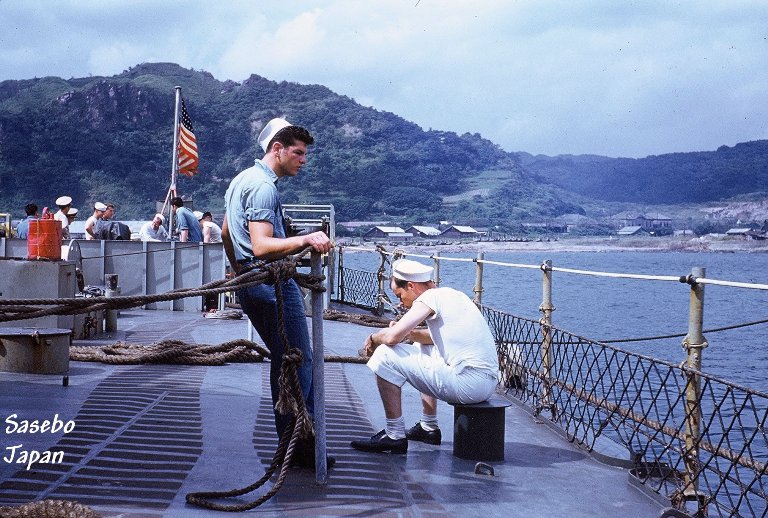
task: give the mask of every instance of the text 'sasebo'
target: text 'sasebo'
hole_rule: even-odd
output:
[[[55,434],[60,433],[67,434],[73,431],[76,423],[72,420],[64,421],[59,418],[59,414],[55,414],[52,420],[33,420],[19,419],[17,414],[12,414],[5,418],[5,427],[4,431],[6,435],[21,434]],[[47,451],[27,450],[23,449],[23,444],[16,444],[5,447],[6,455],[2,457],[5,463],[26,464],[26,470],[30,470],[33,464],[58,464],[63,463],[64,451]]]

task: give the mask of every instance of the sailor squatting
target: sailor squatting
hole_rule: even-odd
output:
[[[12,414],[5,419],[5,434],[26,434],[49,433],[54,434],[60,432],[66,434],[72,432],[76,426],[73,420],[65,421],[59,419],[59,415],[55,414],[52,420],[17,420],[18,414]],[[59,464],[63,462],[64,451],[51,451],[23,450],[23,444],[4,447],[7,453],[2,460],[7,463],[26,464],[26,470],[30,470],[33,464],[37,463],[44,464]]]

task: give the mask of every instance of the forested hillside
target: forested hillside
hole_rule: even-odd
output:
[[[473,175],[488,168],[502,170],[509,179],[518,179],[522,173],[508,154],[478,135],[457,135],[449,132],[425,131],[395,115],[364,107],[321,86],[278,83],[253,75],[241,84],[217,81],[208,73],[186,70],[174,64],[142,64],[114,77],[71,79],[48,78],[0,82],[0,210],[17,211],[30,199],[45,206],[64,193],[73,197],[76,205],[87,206],[97,200],[114,200],[120,204],[122,217],[146,215],[154,211],[154,200],[163,199],[170,182],[174,96],[174,85],[180,85],[195,128],[201,158],[199,174],[191,179],[179,178],[179,193],[195,200],[196,205],[219,211],[228,181],[260,155],[255,138],[268,119],[279,115],[310,129],[317,141],[299,178],[285,182],[286,202],[334,203],[341,218],[366,217],[378,212],[399,213],[415,209],[435,216],[441,209],[441,196],[459,194]],[[411,189],[404,197],[401,188]]]
[[[115,201],[119,218],[146,218],[155,211],[155,202],[164,198],[170,183],[175,85],[181,86],[200,147],[200,172],[195,178],[179,177],[179,194],[194,200],[196,207],[218,212],[223,209],[223,195],[230,179],[261,155],[255,140],[264,123],[277,115],[310,129],[317,140],[299,177],[280,182],[287,203],[334,203],[339,220],[395,217],[421,223],[453,218],[469,224],[500,224],[605,209],[605,201],[668,203],[713,200],[747,192],[765,191],[768,184],[768,143],[760,141],[706,153],[674,154],[635,160],[587,156],[535,157],[525,153],[508,153],[479,135],[424,130],[394,114],[365,107],[322,86],[270,81],[255,74],[240,83],[218,80],[206,72],[189,70],[170,63],[141,64],[115,76],[64,79],[52,77],[0,82],[0,211],[20,214],[27,201],[50,206],[58,195],[71,195],[75,206],[87,209],[96,201]]]
[[[768,141],[763,140],[738,144],[732,147],[722,146],[715,151],[666,154],[639,159],[611,158],[588,155],[574,156],[566,155],[554,157],[538,156],[522,153],[517,154],[522,166],[538,177],[568,190],[590,197],[603,200],[660,204],[695,203],[712,202],[750,193],[768,191]]]

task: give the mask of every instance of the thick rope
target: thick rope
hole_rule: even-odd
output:
[[[60,500],[42,500],[28,503],[15,507],[0,506],[0,517],[5,518],[98,518],[102,517],[90,508],[76,502]]]
[[[219,492],[213,491],[189,493],[186,497],[188,503],[204,508],[221,511],[238,512],[253,509],[271,498],[282,487],[288,472],[296,445],[299,439],[313,437],[313,425],[306,408],[297,370],[303,359],[301,351],[296,348],[291,348],[285,326],[282,286],[282,280],[289,278],[295,273],[295,263],[287,266],[283,263],[271,263],[264,267],[271,273],[275,290],[279,333],[284,346],[284,350],[278,383],[280,388],[278,400],[274,408],[282,414],[289,414],[293,416],[282,436],[270,466],[261,478],[245,488]],[[281,462],[282,466],[278,478],[270,490],[252,502],[228,505],[212,502],[211,499],[229,498],[249,493],[263,486],[272,476]]]
[[[391,319],[374,315],[360,314],[353,314],[331,309],[325,309],[322,317],[327,320],[353,323],[364,326],[382,328],[388,326]]]
[[[218,345],[196,344],[189,344],[176,340],[166,340],[148,346],[121,342],[102,347],[82,346],[71,346],[69,358],[73,361],[96,362],[118,365],[155,364],[166,364],[220,366],[229,363],[240,363],[261,362],[266,358],[271,357],[269,351],[258,344],[247,340],[239,339],[222,343]]]
[[[45,299],[5,299],[0,301],[0,322],[29,319],[52,315],[68,315],[86,313],[103,309],[125,309],[152,303],[170,301],[193,296],[205,296],[228,292],[261,284],[275,284],[278,279],[293,278],[300,286],[320,293],[326,289],[321,285],[325,277],[296,272],[296,260],[287,259],[266,264],[260,263],[253,265],[236,278],[216,280],[196,288],[181,288],[160,294],[133,296]],[[43,309],[35,309],[27,306],[51,306]]]

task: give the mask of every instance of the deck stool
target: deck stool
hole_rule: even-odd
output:
[[[498,396],[493,396],[486,401],[475,404],[453,404],[454,410],[454,434],[453,455],[464,459],[482,461],[504,461],[505,427],[505,408],[512,403]]]

